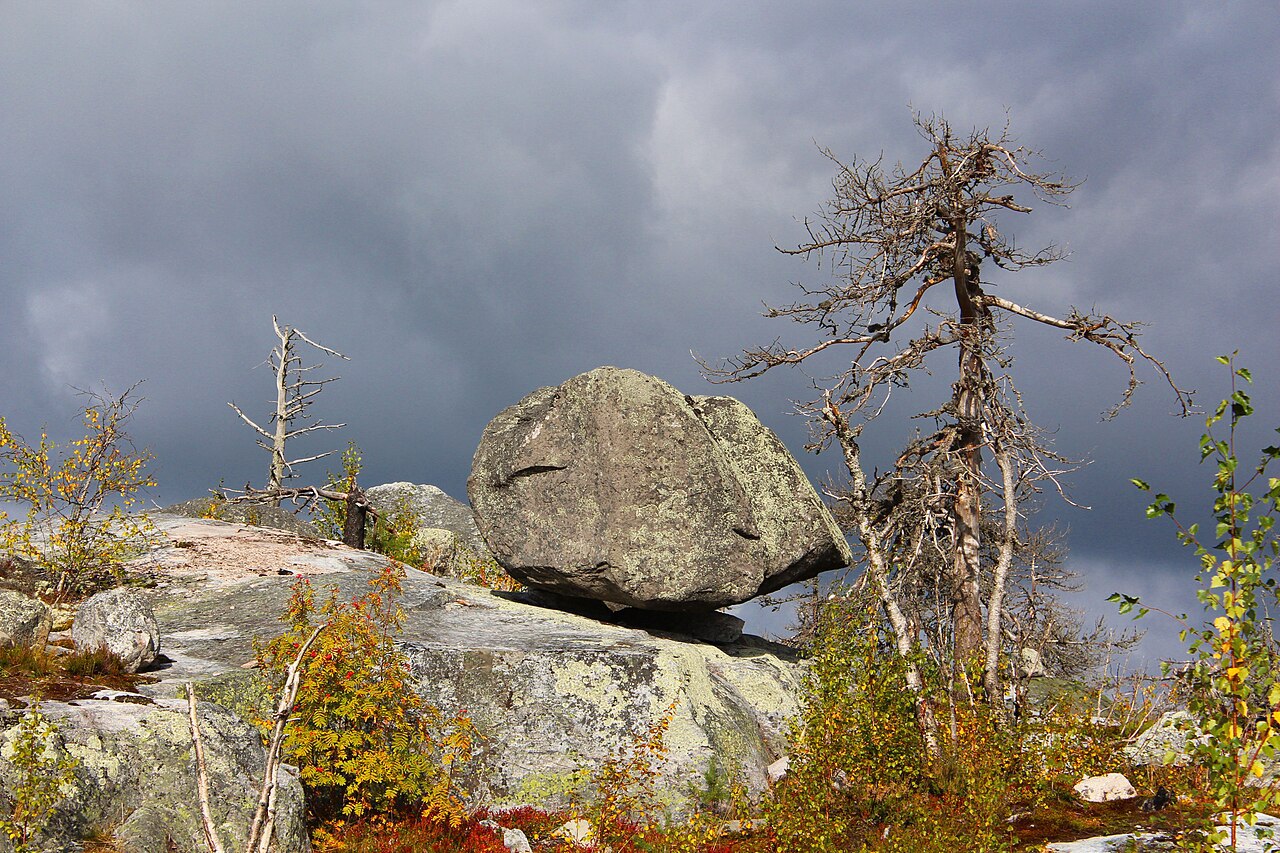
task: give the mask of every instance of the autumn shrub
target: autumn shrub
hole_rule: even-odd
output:
[[[1280,748],[1280,653],[1269,616],[1276,601],[1278,579],[1275,573],[1280,547],[1274,522],[1280,513],[1280,477],[1268,476],[1268,468],[1280,459],[1280,445],[1265,446],[1253,467],[1242,467],[1236,440],[1242,422],[1255,411],[1246,389],[1253,381],[1248,369],[1234,365],[1234,355],[1217,358],[1231,373],[1232,391],[1207,418],[1200,444],[1200,462],[1212,460],[1217,468],[1212,480],[1215,529],[1212,539],[1203,538],[1196,523],[1184,527],[1175,514],[1176,504],[1167,494],[1156,493],[1145,514],[1150,518],[1168,517],[1177,525],[1179,542],[1194,550],[1199,562],[1197,597],[1205,610],[1205,621],[1197,626],[1185,622],[1180,636],[1188,645],[1192,663],[1178,674],[1194,724],[1209,737],[1188,741],[1192,758],[1208,772],[1208,790],[1217,809],[1227,815],[1228,830],[1222,831],[1206,825],[1203,839],[1192,839],[1191,846],[1221,844],[1237,849],[1237,823],[1253,824],[1259,812],[1274,807],[1280,799],[1276,781],[1263,782]],[[1111,597],[1123,611],[1148,612],[1137,597],[1118,593]],[[1227,418],[1227,436],[1215,435],[1215,427]],[[1134,479],[1137,488],[1150,492],[1149,484]]]
[[[413,691],[407,660],[392,641],[404,619],[399,603],[404,568],[393,563],[371,578],[366,593],[348,602],[341,600],[335,587],[319,606],[307,580],[297,583],[282,619],[290,626],[285,634],[258,647],[258,659],[266,675],[281,684],[287,667],[317,623],[326,625],[303,660],[304,671],[286,746],[290,759],[299,766],[313,825],[341,828],[343,821],[362,818],[368,821],[420,815],[431,821],[460,828],[465,820],[464,798],[455,781],[457,771],[471,755],[476,732],[465,714],[448,718]]]
[[[154,531],[146,517],[127,514],[142,490],[156,484],[145,471],[151,455],[133,448],[125,428],[137,405],[130,389],[117,398],[92,393],[81,411],[85,435],[62,448],[43,431],[37,444],[29,444],[0,417],[0,499],[27,505],[25,519],[10,519],[0,511],[0,550],[30,560],[57,579],[54,593],[84,594],[120,581],[120,563],[136,555]]]
[[[361,820],[332,832],[317,847],[318,853],[507,853],[501,833],[473,819],[455,825],[423,815],[418,815],[394,821],[383,820]]]
[[[905,685],[906,666],[877,617],[873,605],[856,596],[835,595],[821,611],[801,710],[790,733],[790,768],[763,807],[772,848],[785,853],[821,853],[838,850],[949,851],[995,851],[1012,847],[1009,816],[1044,796],[1039,769],[1027,753],[1028,729],[1000,704],[952,697],[941,674],[919,660],[930,702],[940,724],[938,751],[931,759],[917,722],[915,696]]]
[[[913,699],[902,686],[903,665],[895,655],[887,653],[873,617],[865,608],[831,603],[820,614],[802,707],[790,734],[790,768],[764,809],[769,831],[779,852],[804,853],[843,849],[858,849],[863,840],[876,834],[882,824],[909,816],[915,793],[926,787],[928,771],[923,742],[915,723]]]
[[[4,832],[15,853],[24,853],[39,849],[36,840],[63,796],[62,789],[74,780],[79,761],[62,748],[58,726],[41,712],[39,697],[35,697],[22,717],[13,740],[5,745],[1,755],[13,770],[12,785],[0,789],[0,831]]]

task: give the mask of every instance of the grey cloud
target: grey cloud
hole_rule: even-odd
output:
[[[773,252],[801,238],[798,222],[826,198],[832,171],[814,141],[842,156],[918,157],[909,108],[944,112],[959,126],[1000,124],[1009,109],[1015,134],[1085,181],[1069,210],[1044,209],[1010,226],[1025,244],[1059,241],[1074,250],[1070,263],[997,283],[1003,292],[1057,312],[1076,304],[1151,322],[1145,341],[1210,400],[1226,383],[1211,356],[1239,347],[1259,378],[1260,422],[1280,424],[1272,367],[1278,362],[1272,296],[1276,264],[1277,94],[1270,55],[1278,24],[1263,4],[1086,3],[1048,8],[993,1],[941,19],[934,4],[756,3],[383,3],[372,9],[333,3],[10,6],[0,31],[0,183],[7,201],[0,218],[4,415],[30,433],[44,420],[57,430],[75,404],[66,386],[149,378],[135,431],[161,458],[159,500],[186,499],[218,481],[260,480],[264,462],[224,402],[263,406],[272,312],[352,356],[320,404],[365,450],[369,480],[415,479],[461,493],[474,444],[488,418],[532,389],[607,362],[656,372],[689,392],[707,391],[688,350],[713,359],[776,336],[801,341],[807,330],[759,318],[760,302],[790,300],[789,280],[817,281],[824,273]],[[1131,475],[1166,481],[1168,492],[1203,492],[1206,473],[1193,463],[1197,425],[1168,420],[1169,398],[1151,381],[1126,416],[1097,423],[1124,383],[1113,361],[1039,330],[1023,330],[1015,349],[1031,413],[1054,430],[1065,453],[1095,460],[1071,481],[1086,514],[1046,501],[1046,517],[1068,520],[1082,565],[1159,551],[1151,572],[1181,572],[1125,485]],[[807,430],[786,408],[809,387],[800,373],[727,389],[749,401],[798,453]],[[914,398],[878,426],[867,450],[885,462],[925,401]],[[804,459],[816,480],[839,467],[830,454]],[[945,389],[949,366],[940,364],[930,389]]]

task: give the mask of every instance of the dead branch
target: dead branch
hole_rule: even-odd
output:
[[[216,831],[209,801],[207,770],[197,712],[197,703],[195,691],[192,682],[186,681],[185,686],[188,702],[189,720],[196,762],[197,778],[197,790],[204,834],[210,853],[224,853],[220,840]]]
[[[271,737],[268,743],[264,773],[257,806],[254,813],[244,853],[258,853],[266,848],[274,822],[276,779],[279,768],[286,728],[296,701],[301,682],[302,662],[306,653],[328,623],[316,627],[300,648],[294,660],[288,668],[286,681],[273,717],[275,721]]]

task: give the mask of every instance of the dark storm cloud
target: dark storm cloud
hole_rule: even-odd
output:
[[[1071,262],[991,284],[1052,313],[1091,307],[1151,323],[1145,342],[1209,401],[1226,385],[1211,356],[1239,347],[1260,379],[1261,422],[1278,424],[1274,287],[1280,182],[1274,12],[1264,4],[1127,3],[1023,4],[706,3],[702,4],[457,2],[420,4],[10,4],[0,15],[0,182],[6,197],[0,228],[4,415],[29,433],[45,420],[56,428],[74,404],[66,386],[148,380],[135,431],[159,456],[162,502],[186,498],[215,483],[262,479],[263,460],[224,402],[264,412],[270,384],[263,368],[273,312],[352,357],[319,406],[364,448],[369,481],[411,478],[461,493],[473,448],[487,419],[529,391],[606,362],[657,372],[688,392],[706,392],[688,350],[713,358],[780,336],[802,342],[805,330],[758,318],[759,302],[789,300],[788,282],[822,275],[772,251],[800,239],[799,220],[827,196],[832,166],[814,150],[912,161],[921,154],[908,109],[943,112],[960,128],[1003,124],[1083,183],[1069,210],[1046,208],[1008,226],[1026,246],[1055,241],[1073,250]],[[1031,414],[1056,433],[1060,451],[1094,461],[1072,480],[1072,494],[1091,514],[1046,501],[1046,514],[1071,526],[1073,555],[1107,584],[1126,560],[1163,579],[1188,567],[1164,531],[1145,522],[1127,478],[1141,475],[1171,492],[1204,492],[1192,450],[1199,426],[1166,418],[1172,398],[1152,380],[1119,421],[1097,423],[1123,387],[1123,371],[1105,355],[1023,328],[1015,350]],[[784,412],[808,385],[797,373],[735,388],[798,452],[805,425]],[[907,428],[902,420],[877,424],[868,447],[884,462]],[[816,480],[839,460],[806,458]]]

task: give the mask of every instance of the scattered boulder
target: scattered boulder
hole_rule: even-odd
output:
[[[1152,726],[1135,738],[1124,750],[1125,757],[1136,766],[1170,764],[1176,766],[1185,766],[1191,763],[1190,748],[1195,742],[1204,740],[1207,736],[1199,729],[1191,715],[1185,710],[1165,712]]]
[[[192,518],[203,518],[258,527],[276,529],[308,538],[318,538],[320,534],[313,524],[300,518],[293,510],[285,506],[266,504],[232,503],[217,497],[210,496],[177,503],[161,509],[160,513]]]
[[[418,517],[423,528],[441,529],[453,532],[462,543],[481,556],[488,556],[488,550],[471,509],[468,505],[453,498],[434,485],[403,482],[396,482],[375,486],[365,490],[366,500],[381,514],[389,516],[401,509],[407,509]]]
[[[532,849],[526,835],[522,830],[503,827],[495,821],[487,819],[480,821],[480,824],[502,835],[504,846],[510,853],[532,853]]]
[[[88,836],[113,836],[119,849],[133,853],[203,853],[206,849],[199,810],[187,707],[184,700],[159,699],[134,702],[79,700],[74,703],[44,702],[40,709],[58,728],[46,747],[55,754],[69,754],[79,762],[74,781],[62,789],[63,797],[40,840],[45,849],[74,850]],[[214,822],[227,851],[244,848],[265,764],[265,750],[254,728],[213,703],[199,706],[199,715]],[[279,771],[274,836],[279,853],[302,853],[310,848],[304,822],[302,787],[295,768],[285,766]],[[11,712],[0,726],[0,788],[12,789],[17,777],[11,763],[19,716]]]
[[[1137,796],[1136,790],[1130,782],[1122,773],[1109,773],[1098,776],[1087,777],[1075,785],[1073,789],[1082,800],[1092,803],[1099,803],[1131,799]]]
[[[411,544],[420,556],[419,567],[436,575],[463,580],[473,579],[478,573],[480,564],[487,562],[493,572],[504,574],[486,550],[481,554],[476,552],[454,531],[441,528],[427,528],[416,531]]]
[[[845,539],[798,465],[781,443],[741,402],[723,397],[688,398],[660,379],[631,370],[603,367],[570,379],[558,388],[540,388],[494,418],[486,428],[474,458],[468,489],[481,532],[491,551],[512,576],[531,587],[643,609],[681,611],[715,610],[847,564],[852,559]]]
[[[154,661],[160,650],[160,638],[157,623],[150,604],[135,591],[125,588],[116,588],[93,596],[83,602],[78,609],[72,627],[72,639],[78,648],[88,650],[102,648],[118,656],[123,662],[127,671],[136,672]]]
[[[47,640],[53,624],[53,615],[49,607],[42,601],[8,589],[0,589],[0,646],[7,645],[43,647]]]
[[[579,847],[588,847],[593,845],[593,830],[589,821],[580,818],[568,821],[555,831],[555,835],[566,840]]]
[[[1018,674],[1022,679],[1041,678],[1048,677],[1040,651],[1029,647],[1025,647],[1020,650],[1020,665],[1018,669]]]

